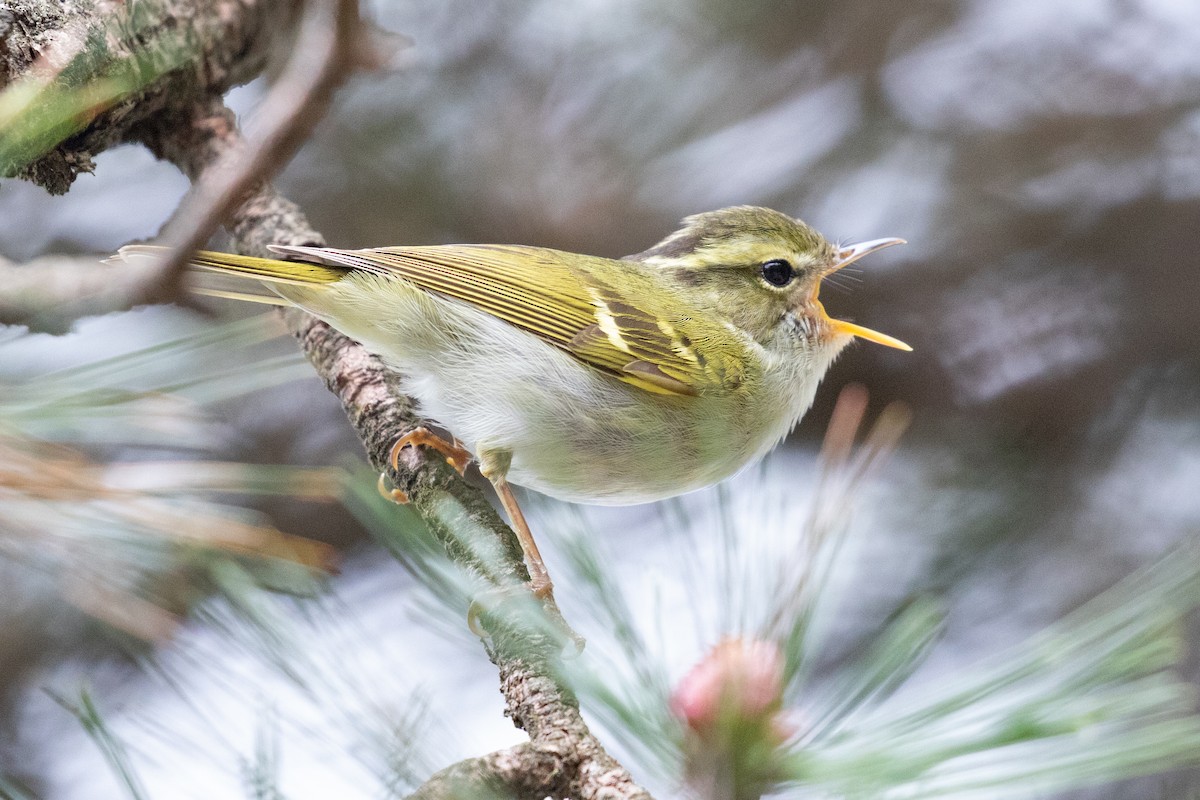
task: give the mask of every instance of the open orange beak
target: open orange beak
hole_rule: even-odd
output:
[[[847,246],[839,250],[836,255],[837,259],[833,266],[826,275],[833,273],[869,254],[894,245],[905,244],[905,240],[898,238],[882,238]],[[836,332],[850,335],[890,347],[907,351],[913,350],[909,345],[893,337],[850,322],[830,318],[826,315],[832,329]],[[817,297],[814,291],[814,302]]]

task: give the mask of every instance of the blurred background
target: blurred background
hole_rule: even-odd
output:
[[[964,0],[806,2],[675,0],[446,2],[379,0],[370,11],[380,25],[415,39],[402,70],[355,76],[278,184],[335,246],[516,241],[615,257],[648,248],[687,214],[746,202],[798,215],[835,240],[903,236],[910,244],[867,258],[851,279],[821,295],[830,313],[897,336],[914,346],[911,354],[859,343],[829,373],[816,405],[765,472],[742,478],[735,491],[802,506],[811,491],[813,460],[839,387],[864,383],[875,411],[893,400],[910,405],[915,419],[899,450],[859,503],[828,660],[852,654],[907,598],[932,594],[948,608],[945,633],[925,670],[928,681],[1016,643],[1200,529],[1200,6],[1191,0]],[[88,678],[155,769],[168,770],[145,723],[181,701],[138,670],[84,617],[13,565],[0,594],[0,762],[51,798],[125,797],[73,720],[42,689]],[[336,544],[346,555],[332,588],[345,615],[331,620],[341,657],[367,660],[401,705],[414,686],[427,690],[453,734],[443,762],[520,740],[504,720],[490,667],[467,635],[427,630],[409,577],[377,552],[349,512],[285,499],[258,504],[279,529]],[[13,180],[0,185],[0,255],[19,262],[49,253],[107,254],[126,242],[152,237],[187,188],[183,177],[139,148],[109,151],[60,199]],[[205,457],[265,464],[348,465],[360,449],[333,397],[301,368],[284,385],[253,387],[207,406]],[[208,328],[213,320],[174,309],[147,309],[82,322],[66,337],[36,336],[3,352],[6,380],[146,347]],[[663,520],[641,508],[592,515],[631,591],[678,581]],[[253,660],[232,655],[215,671],[213,631],[197,619],[176,633],[174,675],[196,668],[218,685],[242,685]],[[1072,797],[1181,797],[1200,788],[1196,774],[1178,773]],[[291,797],[354,787],[340,780],[355,767],[306,765]],[[235,89],[229,100],[252,130],[265,83]],[[222,784],[197,766],[195,797]],[[584,615],[565,586],[560,595],[568,619]],[[227,353],[192,354],[211,370]],[[254,698],[243,736],[255,742]],[[399,682],[385,652],[407,662]],[[233,720],[245,704],[205,715]],[[263,344],[284,360],[293,344]],[[681,669],[696,652],[676,647]],[[656,543],[620,560],[647,536]],[[253,312],[226,303],[222,316]]]

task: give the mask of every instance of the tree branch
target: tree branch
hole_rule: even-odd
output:
[[[140,0],[136,7],[113,1],[62,4],[49,0],[27,0],[0,19],[0,173],[13,173],[56,193],[64,193],[79,172],[91,172],[94,155],[115,144],[139,140],[195,177],[201,167],[187,168],[188,160],[209,164],[202,148],[234,123],[219,99],[229,87],[252,79],[266,64],[276,38],[286,34],[295,16],[296,0]],[[127,309],[143,303],[175,300],[182,268],[176,265],[101,267],[92,260],[57,257],[23,265],[0,261],[0,324],[21,324],[37,330],[63,334],[77,318]],[[322,58],[317,70],[309,57],[297,56],[289,62],[290,81],[281,81],[289,94],[310,89],[303,102],[290,102],[295,115],[273,122],[262,142],[244,155],[255,160],[223,173],[223,186],[207,185],[181,218],[177,240],[193,247],[205,240],[254,184],[266,180],[285,163],[323,109],[345,65],[341,33],[353,27],[343,19],[358,12],[355,2],[339,3],[336,26],[319,36],[312,29],[329,22],[329,15],[311,11],[303,42]],[[47,126],[44,117],[61,103],[79,132]],[[312,0],[311,6],[327,9],[338,0]],[[215,126],[211,131],[186,130],[192,123]],[[143,81],[136,90],[114,76]],[[197,113],[196,105],[208,106],[210,114]],[[162,148],[174,145],[181,152],[165,153]],[[319,39],[339,43],[322,47]],[[60,139],[42,141],[53,132]],[[318,76],[303,82],[300,74]]]
[[[14,123],[44,120],[48,97],[80,100],[51,140],[34,139],[23,150],[28,157],[15,164],[0,163],[0,175],[10,173],[40,185],[53,194],[65,193],[78,174],[94,170],[94,156],[109,147],[130,140],[130,130],[181,99],[220,94],[259,75],[276,47],[286,43],[297,17],[298,0],[140,0],[135,4],[117,0],[64,3],[53,0],[27,0],[7,7],[10,18],[0,22],[0,89],[6,89],[2,128],[19,127]]]
[[[0,325],[24,325],[32,330],[58,334],[67,333],[76,319],[130,308],[129,299],[142,291],[142,287],[157,276],[158,268],[154,263],[124,265],[119,269],[100,264],[94,256],[49,255],[18,265],[0,256]]]

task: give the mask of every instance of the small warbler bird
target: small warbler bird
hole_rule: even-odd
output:
[[[550,580],[507,482],[573,502],[628,505],[673,496],[716,483],[765,455],[794,427],[812,403],[818,384],[835,357],[855,337],[909,351],[898,339],[828,316],[817,296],[823,279],[865,255],[904,241],[890,237],[848,246],[833,245],[804,222],[770,209],[741,206],[686,217],[681,228],[645,252],[617,260],[518,245],[446,245],[349,250],[277,245],[271,250],[296,262],[199,251],[192,266],[260,282],[270,293],[211,291],[207,293],[301,307],[358,341],[401,375],[404,390],[419,402],[420,412],[455,434],[461,445],[446,442],[421,428],[400,440],[392,455],[407,444],[429,444],[441,450],[461,472],[473,453],[502,500],[524,547],[535,594],[549,595]],[[123,247],[117,259],[154,256],[155,247]]]

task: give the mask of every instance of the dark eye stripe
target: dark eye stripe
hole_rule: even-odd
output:
[[[761,268],[761,273],[763,278],[768,284],[778,287],[783,287],[792,281],[795,276],[794,269],[788,261],[783,259],[774,259],[764,263]]]

